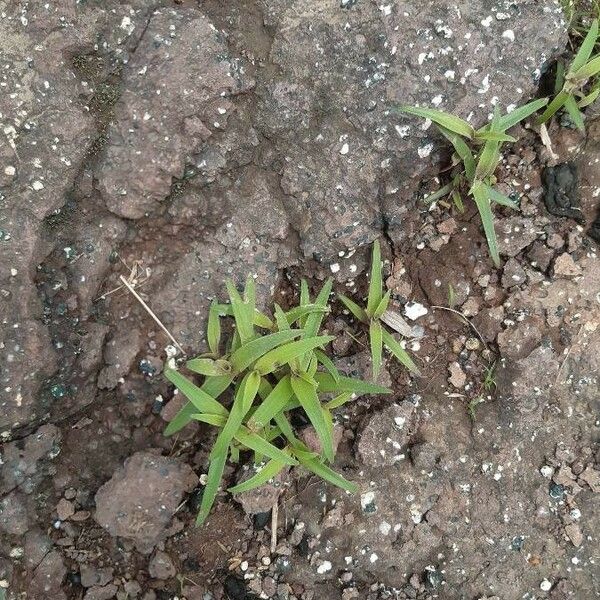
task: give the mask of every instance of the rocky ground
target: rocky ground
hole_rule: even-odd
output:
[[[503,269],[493,269],[473,206],[462,215],[443,203],[428,206],[421,201],[444,175],[449,149],[429,128],[392,110],[396,104],[424,102],[484,123],[496,103],[508,108],[535,96],[543,74],[568,44],[560,9],[554,2],[487,0],[460,3],[356,0],[100,1],[0,2],[1,93],[0,191],[0,599],[218,599],[271,598],[282,600],[427,598],[470,599],[594,598],[600,595],[600,451],[599,447],[600,265],[599,261],[600,127],[595,106],[588,111],[587,136],[579,135],[564,117],[549,128],[550,146],[534,129],[517,129],[520,139],[505,156],[498,177],[505,192],[519,199],[521,211],[496,211]],[[295,294],[301,276],[315,284],[333,274],[338,290],[363,292],[369,243],[381,239],[395,308],[412,326],[408,344],[424,374],[414,379],[390,361],[381,381],[393,388],[394,397],[366,397],[340,411],[337,467],[362,487],[360,495],[350,496],[301,473],[291,472],[281,486],[240,505],[224,492],[206,526],[193,527],[212,438],[209,429],[189,427],[172,440],[161,433],[181,402],[160,375],[170,342],[119,281],[125,276],[189,353],[202,350],[207,303],[223,291],[223,280],[255,274],[262,302]],[[370,365],[358,326],[337,306],[326,327],[339,335],[333,349],[339,367],[368,378]],[[278,497],[277,532],[269,511]],[[228,482],[241,475],[230,468]]]

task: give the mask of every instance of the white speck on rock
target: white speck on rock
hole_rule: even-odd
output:
[[[336,273],[340,271],[340,266],[338,263],[334,263],[330,265],[330,269],[332,273]]]
[[[339,151],[341,155],[345,155],[348,154],[349,150],[349,146],[348,143],[344,143]]]
[[[430,155],[433,149],[433,144],[428,144],[426,145],[418,148],[418,154],[420,158],[425,158]]]
[[[404,312],[407,318],[411,319],[413,321],[427,314],[428,313],[428,309],[420,303],[414,302],[410,302],[405,305]]]
[[[547,579],[544,579],[540,584],[540,589],[543,591],[550,591],[552,587],[552,583]]]
[[[509,41],[514,42],[515,40],[515,35],[513,30],[507,29],[509,30],[505,30],[502,34],[502,37],[509,40]]]
[[[491,24],[493,20],[493,18],[490,14],[489,16],[482,20],[481,23],[485,28],[490,27]]]
[[[328,572],[331,571],[332,567],[332,563],[330,561],[324,560],[317,568],[317,573],[319,574],[323,574]]]
[[[547,465],[543,465],[545,466],[541,467],[540,472],[545,478],[550,479],[554,472],[554,470],[551,466]]]
[[[37,180],[33,182],[32,186],[35,191],[39,191],[43,189],[44,187],[43,183],[41,181]]]

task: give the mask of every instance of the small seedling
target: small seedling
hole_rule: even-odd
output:
[[[501,266],[493,219],[492,204],[498,204],[514,209],[518,209],[517,204],[494,188],[496,181],[494,174],[501,160],[501,147],[506,142],[516,142],[515,138],[506,134],[508,130],[547,104],[547,98],[533,101],[502,116],[496,109],[491,122],[476,130],[467,122],[457,116],[434,109],[404,106],[401,111],[431,120],[452,145],[455,151],[451,181],[426,199],[431,202],[450,195],[459,212],[464,210],[462,195],[465,194],[473,199],[478,209],[486,237],[491,257],[496,267]]]
[[[201,387],[172,367],[165,369],[165,376],[189,400],[166,428],[165,435],[172,435],[193,420],[208,424],[217,429],[218,434],[210,453],[207,479],[197,520],[198,525],[205,521],[216,498],[228,457],[238,463],[240,452],[253,451],[257,472],[251,478],[229,489],[231,493],[240,493],[264,485],[286,467],[299,465],[329,482],[347,491],[355,491],[357,486],[342,477],[328,466],[334,459],[332,410],[363,394],[385,394],[391,390],[367,382],[342,376],[324,350],[335,337],[319,334],[324,316],[329,310],[328,301],[332,285],[328,280],[312,304],[306,282],[302,283],[299,305],[285,312],[275,303],[273,318],[257,310],[254,280],[249,277],[242,297],[233,284],[228,282],[229,305],[213,302],[209,310],[207,329],[208,352],[190,360],[185,365],[188,370],[204,378]],[[288,419],[289,412],[302,410],[313,426],[320,442],[321,453],[311,451],[296,435]],[[235,327],[227,342],[223,342],[221,320],[233,317]]]
[[[600,95],[600,80],[596,78],[600,71],[600,53],[590,58],[599,39],[599,30],[598,19],[594,19],[577,53],[568,68],[562,60],[557,63],[557,71],[554,90],[555,96],[539,119],[539,123],[545,123],[560,110],[564,108],[577,128],[584,132],[585,129],[583,115],[581,110],[595,101]]]
[[[373,378],[377,380],[382,364],[382,352],[384,345],[398,361],[411,371],[418,374],[419,370],[406,351],[383,325],[381,318],[387,309],[390,298],[390,290],[383,295],[382,266],[381,255],[379,242],[376,240],[373,244],[370,282],[366,308],[363,308],[345,295],[339,295],[340,300],[356,319],[369,327],[369,335],[373,374]]]

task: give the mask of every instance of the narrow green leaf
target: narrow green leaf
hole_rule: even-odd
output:
[[[407,106],[401,106],[398,110],[411,114],[428,119],[454,133],[470,139],[474,137],[474,130],[470,124],[455,115],[434,109],[423,108]]]
[[[511,112],[500,117],[497,124],[496,130],[505,131],[511,128],[542,108],[548,103],[548,99],[546,98],[532,101],[520,107],[516,108]]]
[[[207,326],[207,340],[210,351],[217,356],[219,355],[219,347],[221,335],[220,319],[216,301],[214,299],[210,305]]]
[[[452,132],[442,127],[439,127],[440,132],[449,140],[457,154],[463,163],[465,169],[465,173],[470,182],[474,176],[476,164],[475,159],[471,150],[467,143],[463,139]]]
[[[375,320],[382,316],[387,309],[389,304],[391,293],[390,289],[388,290],[375,310],[373,317]]]
[[[255,363],[254,367],[262,376],[272,372],[296,358],[315,348],[323,346],[333,340],[336,336],[316,336],[318,337],[308,338],[285,344],[266,353]]]
[[[306,337],[312,337],[317,335],[321,326],[324,317],[327,311],[327,305],[329,297],[331,293],[333,282],[331,278],[328,278],[323,285],[315,301],[315,305],[325,310],[312,312],[308,315],[305,326],[306,333]]]
[[[304,331],[300,329],[296,330],[288,330],[262,336],[243,345],[231,355],[230,360],[236,372],[241,372],[268,352],[289,341],[302,335]]]
[[[310,295],[307,281],[304,279],[302,279],[300,289],[300,297],[299,301],[301,307],[310,304]],[[304,327],[306,319],[306,317],[301,318],[301,326]]]
[[[383,342],[382,337],[382,328],[381,323],[377,320],[372,320],[370,324],[369,334],[370,336],[370,348],[372,361],[373,379],[377,380],[381,368],[382,360],[382,346]]]
[[[243,392],[243,399],[242,397],[244,414],[247,414],[253,404],[255,398],[256,398],[261,381],[261,377],[259,373],[255,371],[248,373],[248,374],[245,386]]]
[[[583,116],[577,105],[576,101],[573,97],[569,97],[565,102],[565,107],[571,119],[576,126],[580,131],[585,131],[585,126]]]
[[[490,204],[490,199],[486,191],[481,182],[475,182],[472,188],[472,193],[478,209],[488,244],[490,255],[496,267],[499,268],[500,264],[500,259],[494,225],[494,219]]]
[[[245,417],[250,407],[248,398],[259,389],[256,380],[256,373],[252,372],[246,374],[238,386],[234,398],[227,420],[223,428],[218,435],[210,454],[211,460],[220,455],[227,452],[227,448],[240,428]]]
[[[379,241],[375,240],[373,243],[368,299],[366,313],[371,317],[373,316],[376,309],[382,299],[383,294],[382,267],[381,254]]]
[[[322,446],[324,455],[329,461],[333,461],[334,456],[333,447],[333,440],[323,414],[322,407],[315,387],[300,377],[292,376],[291,381],[292,390],[297,398],[313,426]]]
[[[517,142],[516,138],[500,132],[492,131],[477,131],[475,139],[478,140],[485,141],[508,142]]]
[[[420,371],[408,353],[392,335],[384,328],[382,328],[382,332],[383,342],[386,347],[398,361],[410,371],[420,376]]]
[[[502,194],[492,187],[484,183],[481,184],[488,195],[491,201],[515,210],[519,210],[519,205],[508,197]]]
[[[285,438],[295,447],[297,447],[302,444],[295,435],[291,426],[283,411],[278,413],[273,417],[278,427]]]
[[[196,373],[206,376],[220,376],[227,375],[232,372],[231,364],[226,360],[221,359],[217,360],[206,358],[195,358],[186,362],[186,368]]]
[[[222,415],[218,415],[206,413],[196,413],[191,415],[192,419],[220,428],[224,427],[227,421],[227,417]]]
[[[248,310],[249,305],[244,302],[232,281],[227,281],[226,285],[230,300],[236,325],[236,329],[242,345],[253,339],[254,335],[253,323],[254,313],[254,308],[250,314]]]
[[[596,43],[598,36],[599,27],[598,24],[598,19],[594,19],[578,51],[569,68],[569,74],[575,74],[585,65],[590,57]]]
[[[357,304],[349,298],[343,294],[339,294],[338,297],[344,305],[353,315],[356,319],[364,323],[368,322],[368,317],[364,309]]]
[[[314,377],[318,385],[318,391],[321,393],[334,393],[351,392],[358,395],[369,394],[388,394],[393,392],[389,389],[366,381],[343,376],[341,376],[337,382],[329,373],[317,372]]]
[[[165,430],[164,435],[169,436],[179,431],[190,422],[192,414],[198,410],[191,401],[184,405],[173,419],[169,423]],[[215,399],[228,388],[232,381],[232,376],[222,376],[220,377],[213,377],[207,378],[200,389],[210,397]],[[224,412],[223,414],[228,414],[225,408],[219,404]],[[168,377],[166,370],[164,375]],[[187,394],[183,392],[188,398]]]
[[[358,486],[354,483],[347,480],[336,472],[324,464],[317,458],[297,457],[303,467],[317,475],[323,479],[336,486],[347,491],[354,493],[358,491]]]
[[[258,435],[254,433],[249,432],[246,428],[242,427],[238,431],[235,436],[244,446],[271,459],[277,460],[289,465],[294,465],[298,463],[293,457],[281,450]]]
[[[274,326],[270,318],[263,313],[258,310],[254,311],[253,319],[254,325],[264,329],[272,330]],[[215,310],[218,312],[219,316],[234,316],[234,313],[231,304],[216,304]]]
[[[279,305],[275,302],[274,309],[274,314],[276,323],[279,331],[283,331],[290,330],[290,322],[284,312]]]
[[[587,95],[582,95],[581,99],[577,101],[578,108],[584,108],[595,102],[600,95],[600,83]]]
[[[254,475],[247,480],[240,483],[228,489],[230,493],[235,494],[242,493],[259,487],[267,483],[279,474],[286,465],[284,462],[272,459],[266,464]]]
[[[493,141],[487,141],[484,146],[478,160],[475,172],[475,180],[480,181],[488,178],[494,173],[498,165],[500,158],[500,143]]]
[[[586,64],[573,75],[573,81],[578,83],[582,83],[595,76],[600,72],[600,56],[596,56]]]
[[[325,353],[320,350],[315,350],[314,353],[318,361],[332,376],[334,380],[339,381],[340,375],[338,370],[332,360]]]
[[[324,406],[330,410],[340,407],[356,397],[353,392],[343,392],[331,400],[327,402]]]
[[[297,321],[301,321],[312,313],[326,315],[330,310],[325,306],[321,306],[317,304],[310,304],[295,307],[286,312],[285,314],[287,321],[290,325]],[[307,329],[305,324],[305,329]]]
[[[452,199],[457,209],[458,209],[460,213],[464,213],[465,211],[464,203],[460,194],[456,189],[452,193]]]
[[[562,90],[551,102],[546,109],[538,119],[538,123],[544,123],[548,121],[558,110],[564,106],[566,100],[569,98],[570,94],[566,91]]]
[[[196,410],[203,412],[227,415],[227,409],[214,398],[205,391],[194,384],[179,372],[173,369],[165,369],[164,374],[167,379],[176,386],[178,390],[188,398]]]
[[[207,476],[207,482],[203,492],[200,510],[196,520],[196,525],[202,525],[208,516],[216,498],[223,474],[227,456],[227,447],[225,451],[211,460]]]
[[[263,427],[267,426],[271,419],[284,408],[292,396],[293,392],[291,387],[289,374],[281,379],[269,394],[258,407],[252,415],[248,422],[248,427],[252,430],[262,429]]]
[[[429,204],[430,204],[446,196],[451,193],[453,189],[453,183],[448,183],[436,191],[430,194],[423,199]]]
[[[565,81],[565,65],[562,60],[558,60],[556,70],[556,76],[554,88],[554,95],[558,94],[563,88]]]

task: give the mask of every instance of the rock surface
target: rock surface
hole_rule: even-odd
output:
[[[96,507],[95,520],[113,535],[133,540],[141,552],[148,553],[157,542],[164,536],[173,516],[185,493],[190,492],[197,483],[198,479],[189,466],[178,461],[147,452],[138,452],[126,460],[124,466],[115,473],[111,479],[98,490],[95,497]]]

